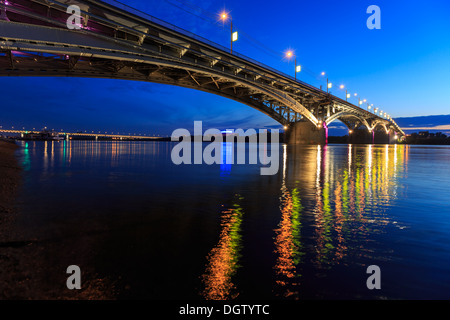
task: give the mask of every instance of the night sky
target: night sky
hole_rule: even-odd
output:
[[[280,1],[204,0],[131,0],[126,4],[229,48],[229,25],[218,22],[218,15],[224,8],[231,14],[235,28],[239,33],[239,40],[233,44],[235,51],[294,76],[294,62],[285,60],[284,53],[289,49],[295,50],[298,63],[304,67],[298,78],[315,86],[325,85],[327,78],[320,75],[324,70],[334,86],[330,92],[345,99],[345,92],[337,87],[343,83],[351,94],[357,92],[360,97],[394,117],[403,117],[450,114],[450,2],[446,0],[408,1],[399,0],[343,1],[330,0],[312,1],[290,0]],[[194,90],[150,83],[118,80],[71,78],[26,78],[0,77],[0,86],[2,94],[0,124],[4,128],[40,129],[45,126],[60,131],[94,131],[170,135],[177,127],[192,130],[193,121],[204,121],[204,128],[282,128],[279,124],[267,116],[248,106],[214,95]],[[370,30],[366,27],[367,7],[374,4],[381,8],[381,30]],[[343,125],[335,121],[336,128]]]

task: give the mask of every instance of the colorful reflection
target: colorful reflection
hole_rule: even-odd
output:
[[[130,154],[134,157],[132,161],[142,163],[150,158],[156,158],[161,157],[163,150],[166,154],[162,155],[170,158],[170,149],[160,143],[154,142],[104,141],[87,141],[65,140],[63,141],[21,141],[19,145],[21,145],[23,150],[23,165],[26,170],[30,167],[29,159],[36,154],[42,155],[42,170],[41,174],[43,178],[47,177],[52,174],[52,170],[56,167],[60,166],[69,170],[73,159],[75,158],[87,166],[100,160],[112,168],[116,168],[131,161]]]
[[[227,176],[231,174],[231,169],[233,161],[233,143],[229,142],[223,142],[221,146],[222,162],[220,165],[220,175],[223,176]]]
[[[303,255],[301,237],[301,213],[303,209],[301,203],[299,190],[296,188],[290,193],[286,185],[287,161],[287,145],[283,145],[283,159],[282,184],[280,202],[281,220],[279,224],[279,228],[275,230],[275,252],[277,259],[274,268],[276,275],[277,295],[287,298],[298,299],[298,294],[299,279],[301,275],[297,271],[297,267],[300,263]]]
[[[25,171],[29,171],[31,167],[29,144],[28,142],[23,142],[22,147],[23,145],[23,152],[22,165]]]
[[[233,277],[239,267],[239,262],[242,243],[241,228],[243,211],[239,204],[242,199],[240,196],[238,202],[234,204],[232,208],[224,211],[222,214],[221,230],[219,242],[210,252],[207,258],[208,262],[205,273],[202,277],[203,282],[205,286],[203,293],[204,297],[209,300],[218,300],[233,299],[238,296],[237,288],[233,282]]]
[[[291,185],[292,191],[284,190],[281,202],[281,219],[280,228],[276,230],[277,236],[275,242],[277,253],[284,252],[279,248],[290,248],[294,247],[290,238],[286,236],[281,236],[283,230],[288,230],[289,221],[296,213],[294,202],[299,199],[297,186],[299,181],[302,186],[312,186],[316,188],[305,188],[310,192],[301,197],[310,201],[314,204],[307,207],[313,212],[303,212],[298,218],[302,216],[313,216],[312,224],[313,234],[309,248],[314,248],[310,253],[313,257],[311,262],[318,268],[329,268],[333,265],[340,263],[350,254],[357,251],[360,255],[371,256],[370,251],[365,252],[364,241],[370,234],[383,232],[383,228],[393,221],[384,212],[398,196],[399,189],[397,182],[397,177],[406,170],[409,150],[409,146],[393,145],[380,146],[374,145],[349,145],[347,146],[320,146],[310,147],[306,146],[292,150],[288,155],[292,158],[289,162],[286,185]],[[286,278],[293,279],[298,269],[292,261],[284,263],[285,269],[277,269],[277,276],[283,270]],[[300,220],[297,226],[299,233],[303,224]],[[347,152],[337,151],[337,148],[348,148]],[[297,243],[301,243],[306,240],[299,238]],[[283,284],[277,280],[277,284]],[[293,294],[293,291],[286,294]]]
[[[274,268],[277,276],[276,283],[279,287],[280,295],[287,298],[298,298],[298,288],[300,275],[297,271],[297,267],[300,263],[303,255],[301,237],[301,217],[302,207],[299,196],[299,192],[296,188],[292,192],[288,192],[286,188],[282,196],[280,209],[282,213],[281,221],[278,229],[275,230],[276,235],[275,244],[277,258],[276,263]]]

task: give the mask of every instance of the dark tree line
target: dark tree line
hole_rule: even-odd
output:
[[[404,143],[406,144],[410,144],[443,145],[450,145],[450,137],[441,132],[431,133],[427,131],[422,131],[424,132],[413,133],[409,135],[406,136]]]

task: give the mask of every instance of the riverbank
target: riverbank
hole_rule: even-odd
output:
[[[15,152],[20,147],[12,141],[5,139],[0,139],[0,283],[2,283],[2,290],[0,290],[0,299],[13,299],[16,297],[15,280],[21,281],[20,278],[15,278],[18,274],[17,269],[19,262],[16,256],[16,248],[21,244],[13,239],[17,239],[13,226],[17,216],[14,206],[15,200],[21,180],[21,169],[15,156]]]
[[[19,147],[13,142],[4,140],[0,140],[0,215],[0,224],[3,225],[12,219],[13,209],[13,205],[16,192],[20,182],[20,175],[21,169],[15,156],[15,152]],[[2,241],[5,235],[3,231],[0,235],[0,241]]]
[[[59,266],[58,259],[65,260],[64,252],[72,252],[79,251],[89,255],[90,251],[84,247],[80,249],[78,244],[72,241],[63,241],[59,239],[46,238],[45,232],[37,230],[31,225],[32,233],[24,222],[28,221],[30,217],[24,217],[20,210],[20,197],[24,172],[19,162],[16,151],[20,148],[14,141],[0,139],[0,285],[0,300],[107,300],[114,299],[113,286],[108,282],[94,274],[87,268],[83,268],[83,286],[81,290],[68,290],[65,285],[67,277],[66,269]],[[94,237],[80,235],[79,240],[89,248],[93,245]],[[69,266],[69,262],[64,261],[64,265]]]

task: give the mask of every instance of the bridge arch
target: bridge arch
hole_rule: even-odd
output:
[[[372,130],[376,130],[378,126],[379,127],[381,127],[386,131],[384,132],[389,133],[390,129],[387,125],[386,127],[386,123],[382,121],[376,121],[373,123]]]
[[[356,114],[348,112],[349,111],[344,110],[336,113],[326,119],[325,124],[326,122],[327,128],[333,121],[337,120],[341,120],[349,129],[355,129],[355,127],[350,127],[348,122],[347,121],[343,121],[345,117],[346,118],[354,118],[367,128],[370,132],[372,130],[367,120],[364,118]]]

